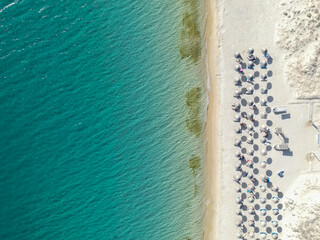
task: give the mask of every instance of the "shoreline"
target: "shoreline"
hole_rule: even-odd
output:
[[[213,72],[218,72],[218,57],[219,53],[218,44],[218,17],[217,4],[216,0],[205,0],[206,15],[207,14],[205,30],[206,56],[206,63],[209,85],[208,108],[207,113],[206,130],[206,160],[205,183],[205,212],[203,226],[203,239],[207,240],[216,238],[216,228],[218,196],[219,164],[219,121],[220,86],[217,81],[216,74]]]

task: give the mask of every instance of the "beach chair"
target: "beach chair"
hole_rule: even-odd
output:
[[[274,149],[278,151],[285,151],[289,150],[288,144],[278,144],[274,146]]]
[[[278,106],[280,107],[275,107],[273,108],[273,112],[276,114],[285,113],[286,111],[286,106]]]

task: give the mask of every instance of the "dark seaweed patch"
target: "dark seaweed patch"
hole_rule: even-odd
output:
[[[186,104],[189,110],[189,116],[186,120],[186,126],[188,130],[192,133],[194,133],[196,137],[199,137],[201,132],[200,113],[200,103],[201,93],[201,89],[200,87],[196,87],[186,93]]]

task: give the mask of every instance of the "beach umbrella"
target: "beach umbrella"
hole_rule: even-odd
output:
[[[234,146],[239,146],[241,142],[240,140],[236,139],[234,142]]]
[[[252,137],[248,137],[247,142],[247,143],[252,144],[254,140]]]
[[[263,192],[267,191],[266,190],[266,187],[264,186],[260,186],[260,190]]]
[[[253,214],[251,215],[255,214],[255,211],[253,207],[250,207],[248,212],[250,213],[248,214]]]
[[[241,67],[240,65],[237,65],[233,68],[237,71],[240,71]]]
[[[237,209],[236,212],[237,215],[241,215],[242,214],[241,209]]]
[[[267,53],[267,49],[266,48],[262,48],[261,51],[264,55],[265,54]]]
[[[262,204],[266,203],[266,198],[262,197],[261,196],[260,201]]]
[[[278,215],[279,213],[279,209],[273,209],[273,213],[274,215]]]
[[[244,236],[240,233],[237,233],[237,237],[238,239],[242,239],[243,237]]]
[[[261,64],[262,67],[266,67],[267,65],[267,61],[262,61]]]
[[[239,169],[242,165],[240,161],[238,162],[237,162],[235,167],[237,168],[235,169]]]
[[[274,203],[278,203],[279,202],[279,198],[277,197],[273,197],[272,199]]]
[[[265,88],[261,88],[261,94],[266,94],[267,93],[267,89]]]
[[[261,80],[264,81],[267,79],[267,75],[265,74],[261,74]]]
[[[279,187],[277,186],[273,186],[271,189],[272,191],[277,192],[279,191]]]
[[[235,129],[235,133],[240,133],[241,131],[241,127],[236,127]]]
[[[260,220],[260,223],[262,227],[266,227],[267,223],[265,220]]]
[[[278,233],[272,233],[273,240],[274,239],[278,239]]]
[[[250,131],[253,130],[254,127],[251,123],[250,125],[249,123],[248,128]]]
[[[238,181],[241,180],[241,175],[237,174],[234,178]]]
[[[236,197],[236,203],[240,204],[242,201],[243,200],[239,197]]]
[[[254,198],[250,196],[249,198],[248,196],[248,200],[251,204],[252,203],[254,202]]]
[[[254,117],[254,114],[253,113],[249,113],[248,116],[249,120],[250,119]]]
[[[253,191],[255,188],[253,184],[249,184],[248,187],[249,190]]]
[[[253,161],[248,161],[246,164],[247,167],[252,167],[253,165]]]
[[[235,190],[237,191],[235,192],[241,192],[241,187],[240,186],[236,186]]]
[[[254,220],[249,220],[248,222],[249,226],[254,226],[255,222]]]
[[[241,56],[239,52],[236,52],[234,55],[235,58],[241,58]]]
[[[266,142],[266,138],[262,138],[261,137],[260,142],[264,144]]]
[[[250,179],[254,178],[253,177],[253,175],[250,171],[250,173],[248,173],[247,177]]]
[[[249,100],[248,103],[249,106],[251,106],[255,103],[254,102],[253,100]]]
[[[263,162],[260,162],[261,167],[264,168],[266,167],[267,163],[266,161],[261,161]]]
[[[239,97],[241,95],[241,91],[240,90],[236,90],[234,93],[234,97]]]
[[[260,235],[261,239],[266,239],[267,238],[267,234],[265,232],[261,232]]]
[[[238,226],[241,226],[243,224],[243,220],[241,219],[242,220],[238,219],[236,222],[237,227]]]
[[[254,88],[250,87],[246,90],[246,94],[252,94],[254,90],[252,89]]]
[[[264,149],[261,150],[261,155],[263,156],[267,155],[267,151]]]
[[[262,181],[266,181],[267,177],[265,174],[261,174],[261,177]]]
[[[254,232],[249,232],[248,235],[250,238],[254,238],[255,236]]]
[[[253,48],[249,48],[248,50],[248,54],[253,54],[254,53],[254,49]]]
[[[239,151],[236,151],[235,153],[235,157],[240,157],[240,155],[241,155]]]
[[[266,106],[267,105],[267,101],[264,99],[262,99],[260,103],[261,103],[262,106]]]
[[[262,119],[266,119],[267,117],[267,113],[265,112],[263,113],[261,113],[260,116]]]
[[[234,120],[234,122],[239,122],[240,120],[240,116],[239,115],[235,115]]]
[[[234,84],[236,85],[238,85],[242,82],[236,79],[234,79]]]
[[[248,75],[249,80],[253,80],[254,78],[255,77],[251,74]]]
[[[275,227],[279,226],[278,225],[278,221],[272,221],[272,225]]]
[[[254,150],[249,150],[248,153],[248,155],[252,155],[250,156],[254,155]]]
[[[260,215],[265,216],[266,214],[266,210],[264,209],[260,209]]]

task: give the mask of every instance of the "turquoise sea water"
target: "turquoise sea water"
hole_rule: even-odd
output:
[[[185,6],[182,1],[158,0],[121,1],[117,0],[73,1],[39,0],[1,0],[0,5],[0,158],[0,239],[56,239],[149,239],[202,239],[203,197],[202,193],[204,148],[203,133],[198,137],[188,131],[185,122],[190,113],[186,105],[186,92],[199,85],[202,89],[200,119],[204,125],[205,91],[206,82],[203,71],[202,58],[196,65],[189,59],[181,59],[179,52],[179,38]],[[200,170],[192,171],[189,166],[189,159],[196,156],[201,158]],[[200,13],[203,6],[199,4]]]

